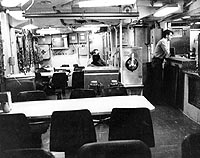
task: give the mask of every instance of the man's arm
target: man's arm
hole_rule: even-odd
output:
[[[161,47],[165,54],[165,58],[167,58],[171,55],[170,54],[168,43],[167,41],[162,41],[161,43]]]

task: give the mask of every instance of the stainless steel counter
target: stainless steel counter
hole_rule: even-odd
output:
[[[171,62],[169,63],[173,66],[179,66],[179,68],[188,69],[196,69],[196,61],[193,59],[189,59],[184,57],[180,57],[179,56],[175,57],[170,57],[166,59],[167,62]]]
[[[119,68],[117,68],[110,66],[97,66],[93,67],[86,67],[84,70],[85,73],[111,73],[109,72],[114,73],[118,73],[119,72]]]

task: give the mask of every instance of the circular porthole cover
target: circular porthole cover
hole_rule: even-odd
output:
[[[138,63],[137,59],[134,59],[133,62],[131,57],[126,61],[125,65],[128,70],[133,72],[134,71],[138,68]]]

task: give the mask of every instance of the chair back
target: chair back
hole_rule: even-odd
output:
[[[43,150],[44,149],[29,148],[31,149],[19,149],[9,150],[5,151],[2,155],[2,158],[55,158],[51,152]]]
[[[58,90],[62,90],[62,93],[65,94],[65,89],[68,85],[68,77],[65,72],[61,72],[57,73],[54,73],[52,77],[51,86],[52,84],[53,89],[55,89],[55,91]],[[59,96],[58,98],[60,99],[61,97]],[[59,95],[61,95],[60,93],[59,91]]]
[[[70,96],[70,99],[85,98],[97,97],[96,96],[96,94],[94,90],[92,89],[72,89]]]
[[[48,86],[49,82],[50,78],[49,80],[48,76],[42,76],[40,72],[35,72],[35,82],[36,90],[46,90],[44,89]]]
[[[10,114],[6,115],[2,114],[1,116],[0,114],[0,152],[3,151],[11,149],[26,148],[34,147],[31,133],[27,118],[26,117],[24,114]]]
[[[127,91],[125,87],[113,86],[115,87],[109,87],[104,89],[104,96],[127,96],[128,95]]]
[[[84,88],[84,71],[74,71],[72,75],[72,87],[73,89],[78,88]]]
[[[52,82],[53,86],[57,89],[58,88],[59,89],[67,86],[68,77],[65,72],[61,72],[59,73],[54,73],[52,77]]]
[[[42,77],[40,72],[35,72],[35,80],[38,81],[42,82]]]
[[[100,142],[90,143],[83,145],[80,149],[78,153],[78,158],[151,158],[151,152],[149,148],[146,144],[139,140],[122,140],[120,141],[116,141]]]
[[[110,123],[109,126],[109,140],[129,140],[133,139],[136,140],[140,140],[147,144],[150,147],[154,147],[155,145],[153,128],[152,121],[150,113],[150,110],[147,108],[114,108],[111,113]]]
[[[20,78],[16,80],[10,80],[6,81],[6,90],[4,91],[10,91],[11,93],[13,103],[14,102],[18,101],[17,100],[17,94],[22,91],[27,91],[36,90],[36,87],[35,82],[33,78]]]
[[[19,92],[17,96],[17,100],[20,102],[27,101],[33,101],[42,100],[46,100],[47,98],[46,93],[44,91],[40,90],[35,90],[31,91],[25,91]]]
[[[182,142],[181,147],[182,158],[198,158],[200,155],[200,133],[192,133],[194,134],[190,134],[185,137]]]
[[[91,114],[89,110],[76,110],[72,111],[54,111],[51,117],[50,136],[50,151],[66,152],[64,153],[67,155],[76,153],[77,151],[83,144],[91,142],[96,142],[96,135],[94,125],[93,123]]]

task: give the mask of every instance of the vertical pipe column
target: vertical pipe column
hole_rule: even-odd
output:
[[[6,76],[12,72],[12,70],[9,64],[8,63],[9,56],[10,57],[12,56],[11,47],[11,39],[10,34],[9,19],[8,15],[6,13],[2,12],[1,15],[1,30],[3,42],[3,47],[4,61],[5,71],[6,69],[5,74]]]
[[[120,26],[119,24],[120,29],[119,32],[120,34],[119,35],[120,39],[119,37],[120,48],[120,52],[119,56],[120,60],[120,65],[119,63],[120,67],[120,72],[122,75],[122,70],[123,64],[122,66],[123,60],[123,54],[122,41],[122,22],[124,21],[120,20]],[[124,76],[120,75],[121,77],[121,81],[123,81],[123,78],[122,77]]]
[[[197,64],[198,69],[198,73],[200,76],[200,33],[198,36],[198,54],[197,59],[198,63],[197,61],[198,66]]]
[[[117,48],[118,40],[117,35],[118,31],[116,27],[114,27],[115,33],[115,41],[114,39],[115,43],[115,49],[116,47],[115,51],[116,51],[114,55],[113,58],[114,58],[113,61],[113,66],[118,66],[118,62],[117,57],[118,54],[116,52],[118,51]]]

